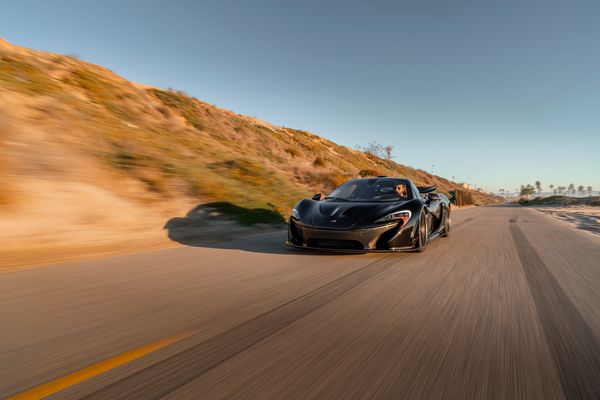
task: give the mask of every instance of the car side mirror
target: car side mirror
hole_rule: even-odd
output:
[[[312,200],[319,201],[323,199],[323,195],[322,193],[318,193],[312,196]]]
[[[430,193],[428,196],[428,200],[433,201],[439,201],[440,199],[439,195],[435,193]]]

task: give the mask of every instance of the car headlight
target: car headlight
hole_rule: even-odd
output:
[[[296,209],[292,209],[291,213],[291,217],[296,220],[300,220],[300,214]]]
[[[399,211],[392,213],[389,214],[377,220],[376,223],[383,223],[395,221],[402,221],[402,225],[406,224],[409,220],[411,216],[411,212],[407,210],[402,210],[404,211]]]

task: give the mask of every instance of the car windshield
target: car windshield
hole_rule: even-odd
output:
[[[370,179],[359,179],[351,180],[338,187],[330,194],[325,199],[337,201],[353,201],[355,202],[368,201],[368,202],[410,200],[409,182],[405,180],[390,178],[372,178]]]

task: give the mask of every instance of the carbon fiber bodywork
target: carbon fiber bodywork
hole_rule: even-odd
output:
[[[297,247],[320,249],[331,249],[360,251],[360,252],[377,250],[380,251],[393,251],[410,250],[414,245],[412,235],[413,228],[407,227],[403,230],[397,222],[376,227],[351,229],[323,229],[313,228],[302,225],[290,218],[288,232],[288,244]]]
[[[318,200],[304,199],[295,206],[288,227],[288,245],[300,248],[354,252],[378,252],[411,251],[423,246],[419,242],[419,224],[426,224],[425,242],[440,233],[444,228],[443,224],[445,216],[449,216],[450,202],[444,195],[428,195],[426,199],[410,181],[400,180],[408,185],[411,190],[409,198],[396,201],[337,201],[333,199]],[[381,221],[384,217],[397,212],[403,212],[411,216],[406,220]],[[424,188],[430,192],[436,188]]]

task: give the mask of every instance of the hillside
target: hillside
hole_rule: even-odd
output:
[[[452,190],[458,185],[440,177],[339,145],[306,131],[277,126],[205,103],[178,91],[160,89],[132,83],[101,67],[66,56],[18,47],[0,39],[0,177],[4,185],[0,196],[0,212],[11,228],[1,239],[17,248],[27,241],[30,245],[51,247],[54,241],[70,242],[73,232],[86,232],[77,235],[77,240],[93,241],[110,233],[111,240],[122,234],[122,239],[130,240],[134,230],[138,240],[171,217],[182,214],[197,204],[215,201],[226,201],[243,208],[264,209],[285,216],[297,200],[319,191],[326,192],[348,178],[357,176],[390,175],[408,177],[418,184],[434,184],[444,191]],[[474,200],[480,204],[495,201],[494,197],[474,192]]]

